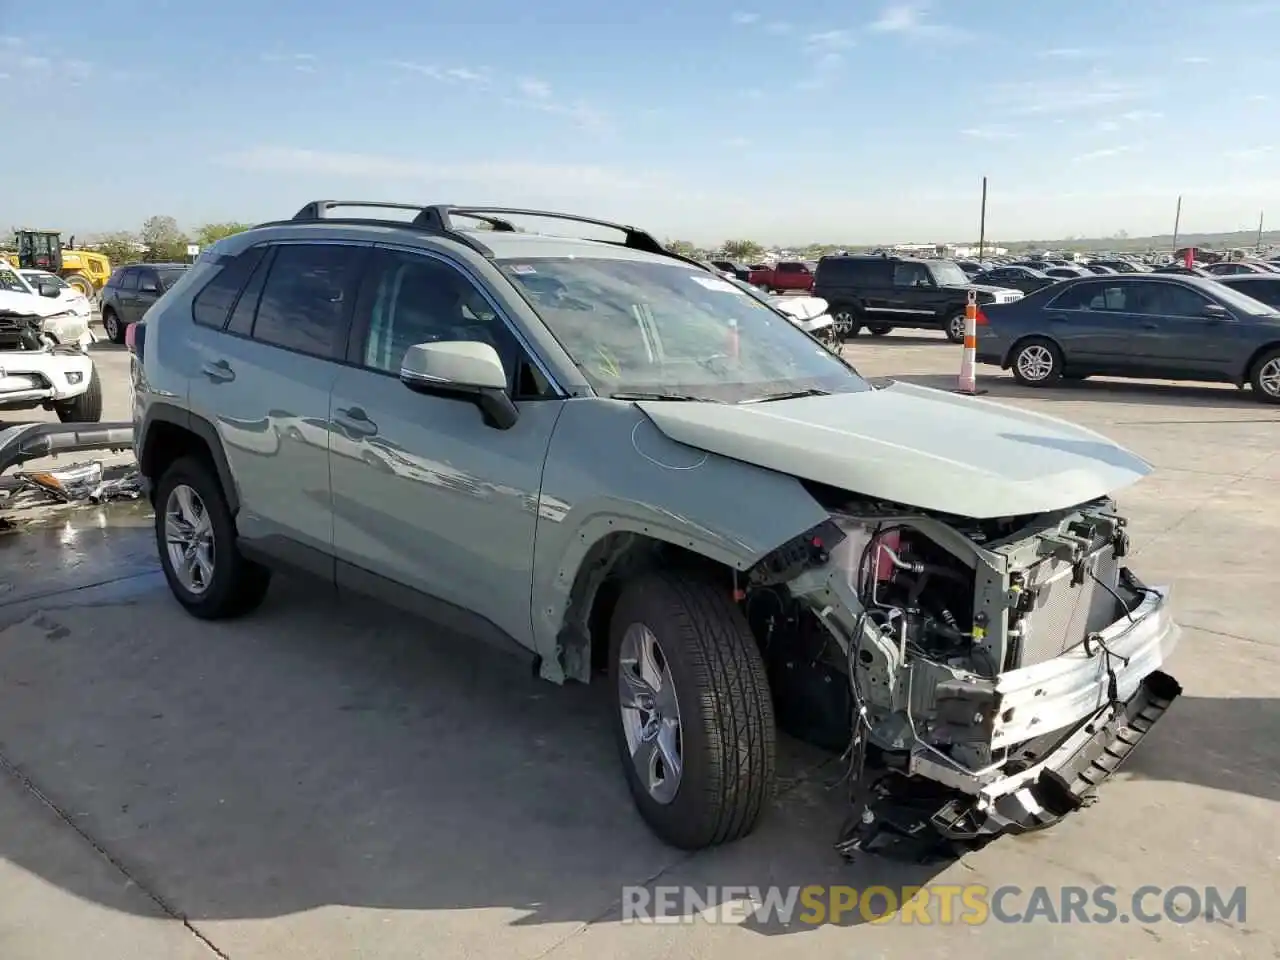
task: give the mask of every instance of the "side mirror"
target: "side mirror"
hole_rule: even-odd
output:
[[[518,411],[507,392],[507,376],[496,350],[489,344],[476,341],[443,341],[417,344],[408,348],[402,361],[400,379],[409,388],[419,392],[468,399],[478,406],[489,426],[505,430],[513,426],[518,419]]]
[[[1231,319],[1232,315],[1223,305],[1215,303],[1210,303],[1205,305],[1203,312],[1204,316],[1215,319]]]
[[[46,282],[41,282],[38,286],[37,290],[40,296],[47,298],[55,299],[59,298],[60,294],[59,288],[54,284]]]
[[[144,293],[158,293],[160,292],[158,284],[152,281],[141,281],[139,284],[139,292]]]

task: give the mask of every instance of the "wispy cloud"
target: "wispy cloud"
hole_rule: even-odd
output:
[[[1131,153],[1137,150],[1136,145],[1119,145],[1086,152],[1073,158],[1074,162],[1081,163],[1090,162],[1114,157]]]
[[[992,125],[994,126],[981,126],[967,128],[961,131],[964,136],[981,140],[1009,140],[1018,137],[1017,131],[1005,126]]]
[[[761,20],[761,16],[759,13],[744,11],[737,11],[732,14],[730,18],[732,23],[745,26],[755,24]]]
[[[1104,56],[1104,51],[1097,48],[1073,47],[1057,47],[1040,51],[1038,56],[1044,59],[1073,60],[1095,59]]]
[[[967,35],[967,31],[953,25],[930,22],[929,17],[931,3],[927,0],[894,0],[883,7],[879,15],[869,26],[870,31],[920,39],[957,39]]]
[[[1141,99],[1150,95],[1150,89],[1144,85],[1131,81],[1113,79],[1099,73],[1084,77],[1050,81],[1034,81],[998,85],[993,88],[989,99],[992,106],[1015,115],[1056,115],[1086,112]]]
[[[482,85],[488,82],[490,76],[488,69],[457,66],[449,67],[403,60],[387,60],[387,65],[401,71],[421,75],[440,82],[474,85]]]
[[[738,11],[730,15],[731,23],[743,27],[748,27],[776,35],[784,35],[792,33],[795,26],[790,22],[778,20],[770,20],[755,12]]]
[[[1205,65],[1212,62],[1211,58],[1201,55],[1190,55],[1182,58],[1181,63],[1189,65]]]
[[[1097,122],[1093,128],[1095,132],[1104,133],[1113,133],[1124,127],[1158,120],[1164,116],[1163,112],[1143,109],[1133,109],[1111,117],[1105,118]]]
[[[282,65],[301,73],[315,73],[318,58],[314,54],[306,53],[266,53],[261,56],[262,61],[266,63]]]
[[[824,50],[841,50],[850,48],[857,43],[852,31],[845,29],[832,29],[811,33],[805,39],[805,45],[810,48]]]
[[[1274,146],[1270,145],[1263,145],[1230,151],[1225,154],[1226,158],[1233,161],[1253,161],[1263,159],[1269,157],[1275,150]]]
[[[223,165],[238,169],[366,180],[438,183],[442,181],[490,186],[506,189],[536,183],[550,190],[587,190],[599,192],[652,189],[663,181],[652,174],[635,174],[594,165],[542,164],[517,161],[484,161],[472,163],[436,164],[408,158],[371,154],[336,152],[277,146],[258,146],[216,158]]]
[[[534,78],[523,78],[517,83],[522,94],[532,99],[549,99],[552,95],[552,87],[545,81]]]
[[[797,89],[812,91],[822,89],[830,86],[836,81],[843,71],[845,61],[842,54],[835,52],[828,52],[818,56],[810,62],[808,74],[797,83]]]

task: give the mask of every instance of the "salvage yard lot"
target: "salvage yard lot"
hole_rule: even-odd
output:
[[[838,762],[784,740],[782,791],[757,835],[729,848],[689,856],[659,845],[635,814],[615,759],[607,703],[596,688],[547,686],[510,660],[364,602],[332,603],[304,584],[279,579],[261,612],[236,624],[202,624],[181,613],[158,573],[148,515],[134,504],[83,510],[0,539],[0,958],[81,958],[447,958],[858,957],[988,955],[1000,958],[1274,956],[1280,949],[1276,819],[1280,797],[1280,657],[1275,638],[1280,615],[1280,416],[1231,388],[1095,381],[1047,391],[1022,390],[984,366],[978,380],[990,396],[1092,426],[1148,458],[1157,472],[1120,498],[1133,527],[1132,563],[1145,581],[1172,584],[1185,633],[1171,668],[1187,691],[1093,807],[1038,836],[1000,842],[943,869],[866,860],[844,866],[830,848],[843,814]],[[623,885],[914,885],[928,882],[1092,886],[1247,886],[1249,911],[1244,923],[945,927],[858,924],[785,928],[749,920],[737,925],[635,926],[617,922]],[[936,334],[895,335],[846,347],[863,373],[951,387],[960,353]],[[99,349],[108,417],[125,417],[125,354],[109,345]]]

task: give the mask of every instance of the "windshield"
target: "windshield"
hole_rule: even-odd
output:
[[[1260,314],[1273,315],[1280,312],[1264,303],[1247,295],[1248,285],[1240,286],[1231,285],[1206,278],[1205,283],[1212,284],[1212,294],[1230,308],[1247,314],[1256,315]]]
[[[6,267],[0,266],[0,292],[31,294],[34,292],[20,276],[16,271]]]
[[[525,261],[498,261],[502,270],[517,287],[599,394],[738,402],[768,399],[786,394],[852,392],[872,389],[851,367],[740,285],[681,265],[622,259],[560,258]]]
[[[940,286],[957,284],[966,285],[970,283],[969,278],[956,263],[949,261],[937,261],[928,263],[928,269],[935,282]]]
[[[64,280],[56,275],[39,271],[21,271],[21,275],[30,283],[33,288],[37,288],[41,284],[49,284],[55,286],[60,290],[69,286]]]
[[[161,289],[166,291],[172,287],[185,273],[185,267],[170,267],[157,269]]]

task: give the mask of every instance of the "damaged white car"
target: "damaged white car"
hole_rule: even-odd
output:
[[[517,232],[507,220],[530,211],[430,206],[407,222],[333,217],[337,202],[316,201],[291,220],[262,225],[216,244],[148,314],[133,343],[135,452],[155,505],[159,556],[173,594],[196,617],[242,616],[262,601],[273,567],[301,569],[531,655],[542,677],[557,682],[607,676],[622,766],[641,815],[666,842],[695,849],[750,833],[772,797],[777,727],[850,756],[853,806],[837,847],[848,856],[889,835],[971,841],[1046,825],[1084,804],[1181,691],[1162,669],[1178,638],[1166,588],[1145,585],[1125,564],[1129,536],[1110,496],[1149,473],[1145,462],[1095,433],[1043,415],[901,383],[877,387],[767,303],[626,226],[618,243]],[[329,318],[326,347],[289,340],[263,305],[288,295],[291,309]]]

